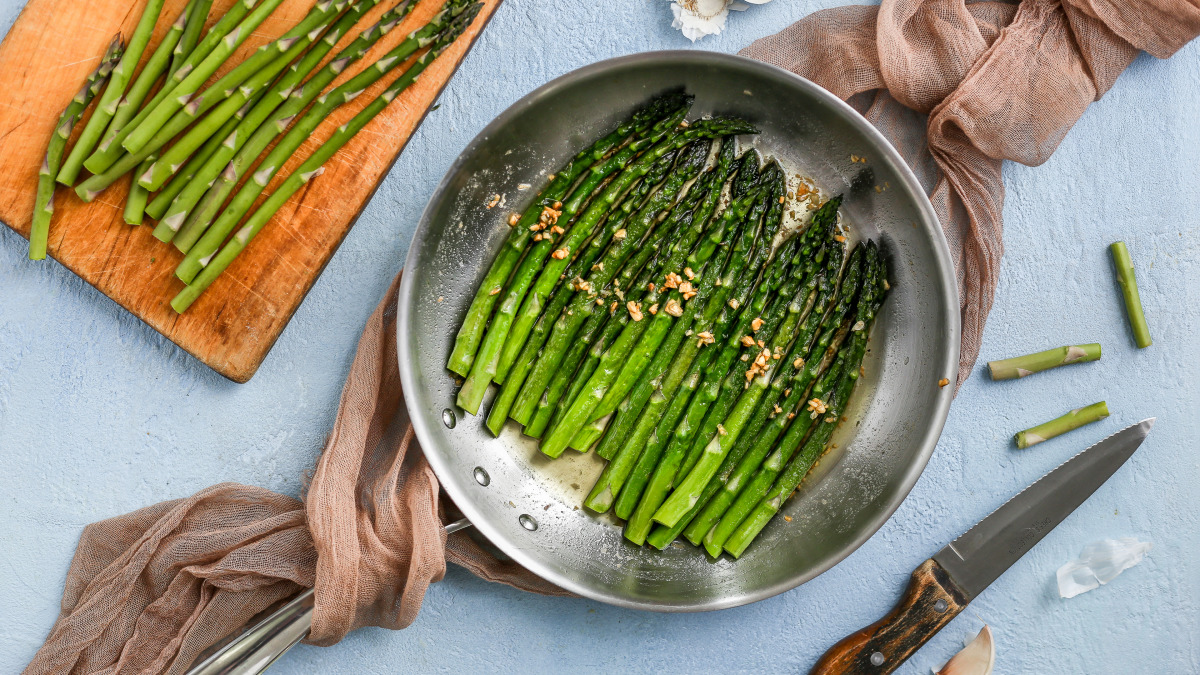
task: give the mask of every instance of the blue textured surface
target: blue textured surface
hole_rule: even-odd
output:
[[[904,666],[901,673],[928,673],[986,621],[996,633],[999,673],[1200,673],[1200,512],[1193,497],[1200,480],[1200,416],[1196,415],[1200,312],[1200,162],[1200,48],[1193,43],[1169,62],[1140,57],[1104,100],[1090,108],[1050,161],[1038,168],[1007,165],[1006,258],[980,361],[1071,343],[1100,341],[1104,360],[1006,383],[990,383],[979,366],[954,403],[941,443],[913,492],[878,534],[833,570],[796,590],[751,606],[701,615],[661,615],[621,610],[588,601],[542,598],[484,582],[457,568],[430,590],[418,621],[407,631],[361,630],[333,649],[297,647],[272,672],[574,671],[601,667],[608,672],[806,670],[832,642],[881,616],[898,597],[912,569],[953,537],[1068,456],[1131,422],[1156,414],[1159,421],[1150,439],[1126,467]],[[597,60],[644,50],[687,47],[662,0],[633,0],[616,5],[588,0],[507,0],[444,94],[251,383],[236,386],[214,374],[55,263],[29,263],[24,239],[0,227],[0,672],[17,672],[38,648],[55,618],[66,570],[82,526],[228,479],[295,493],[323,443],[363,323],[401,264],[423,204],[449,163],[474,134],[515,99],[555,76]],[[1054,571],[1092,540],[1130,535],[1155,543],[1149,558],[1108,585],[1068,601],[1057,598]],[[837,0],[795,0],[758,6],[732,16],[725,34],[699,42],[701,48],[731,52]],[[1132,347],[1105,246],[1126,239],[1135,261],[1155,345],[1141,352]],[[1103,397],[1113,417],[1025,452],[1013,449],[1011,433]],[[0,32],[12,24],[23,1],[0,0]]]

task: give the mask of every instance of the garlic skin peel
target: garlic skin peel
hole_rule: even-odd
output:
[[[750,4],[764,4],[771,0],[688,0],[674,0],[671,4],[673,18],[672,27],[680,29],[687,38],[693,42],[705,36],[718,34],[724,29],[729,12],[746,10]]]

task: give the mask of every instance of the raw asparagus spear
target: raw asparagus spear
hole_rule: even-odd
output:
[[[1053,420],[1020,432],[1015,435],[1015,442],[1019,448],[1024,449],[1085,425],[1110,416],[1105,401],[1100,402],[1081,408],[1075,409]]]
[[[275,138],[287,130],[289,124],[350,64],[360,59],[374,43],[393,29],[414,6],[416,2],[402,2],[384,14],[307,81],[302,81],[336,43],[378,0],[359,0],[338,21],[331,30],[284,75],[268,94],[291,92],[281,103],[278,97],[269,95],[246,114],[245,120],[227,133],[221,131],[222,145],[198,172],[197,180],[182,190],[159,223],[175,235],[162,232],[185,255],[206,231],[229,195],[253,163]],[[407,43],[415,51],[423,31],[442,24],[466,6],[463,2],[452,1]],[[231,144],[225,145],[230,133],[235,133]]]
[[[204,30],[208,15],[212,4],[212,0],[190,0],[184,11],[184,27],[181,35],[173,50],[172,58],[168,71],[172,75],[181,68],[197,45]]]
[[[274,60],[278,54],[286,52],[293,42],[300,39],[307,33],[332,20],[330,13],[334,5],[333,0],[323,0],[296,26],[279,39],[262,47],[253,55],[237,66],[231,73],[212,87],[201,92],[203,85],[230,56],[279,5],[283,0],[261,0],[259,4],[192,70],[173,88],[170,96],[159,103],[144,120],[135,125],[120,145],[130,152],[137,152],[147,145],[176,113],[190,105],[196,108],[197,99],[207,99],[230,96],[245,79]]]
[[[186,283],[191,283],[220,248],[223,241],[236,227],[277,172],[328,115],[340,106],[352,100],[384,75],[402,64],[407,56],[433,39],[433,35],[444,35],[457,32],[473,17],[477,8],[456,17],[447,28],[441,15],[398,45],[377,61],[375,67],[367,68],[343,84],[320,96],[315,103],[289,130],[259,164],[251,179],[246,181],[215,222],[209,227],[176,268],[176,276]]]
[[[33,260],[45,259],[46,254],[48,231],[53,211],[53,195],[65,148],[75,124],[91,101],[101,89],[120,60],[124,50],[122,38],[118,33],[113,39],[97,67],[85,80],[80,90],[62,112],[49,142],[43,164],[40,170],[29,241],[29,258]]]
[[[992,380],[1001,380],[1021,378],[1042,371],[1068,364],[1095,361],[1101,359],[1101,345],[1097,343],[1066,346],[1023,356],[988,362],[988,366]]]
[[[146,5],[119,62],[110,74],[108,83],[97,104],[96,108],[61,168],[57,178],[58,182],[65,185],[72,185],[78,177],[84,161],[97,145],[114,114],[127,88],[150,38],[163,5],[163,0],[147,0]]]
[[[109,129],[101,143],[84,163],[85,167],[94,174],[104,172],[126,153],[121,144],[132,128],[145,119],[157,105],[170,96],[176,85],[189,73],[236,27],[259,0],[241,0],[234,4],[206,34],[186,58],[183,64],[177,69],[173,69],[171,75],[150,101],[121,129]]]
[[[423,54],[396,80],[349,121],[342,126],[290,175],[248,220],[237,233],[206,266],[201,274],[172,300],[172,308],[182,314],[228,266],[287,200],[307,182],[322,173],[322,165],[413,82],[421,72],[441,54],[466,28],[482,6],[476,3],[436,39],[427,51]],[[314,120],[311,126],[315,127],[320,120]],[[311,127],[304,132],[311,133]]]
[[[131,185],[123,215],[126,224],[139,225],[143,223],[145,209],[149,196],[149,191],[135,182]],[[139,165],[139,170],[144,170],[156,159],[156,155],[151,155]]]
[[[819,414],[827,393],[833,390],[839,377],[857,378],[868,340],[871,324],[884,296],[881,280],[887,275],[873,246],[867,249],[869,271],[858,299],[848,342],[841,349],[834,364],[806,397],[801,388],[806,384],[798,381],[767,429],[754,443],[753,448],[722,483],[722,487],[684,533],[694,543],[699,543],[701,536],[706,550],[714,557],[718,556],[724,544],[767,491]],[[781,434],[783,439],[775,453],[770,450]],[[809,399],[808,405],[802,405],[805,398]]]
[[[515,268],[531,238],[529,227],[536,224],[545,207],[565,199],[570,188],[581,175],[602,160],[609,151],[619,146],[633,136],[642,134],[654,124],[681,108],[690,105],[690,98],[678,94],[658,98],[636,112],[611,132],[577,154],[555,173],[550,182],[525,211],[509,234],[480,285],[456,337],[455,346],[447,365],[451,371],[463,376],[469,373],[493,307],[499,299],[492,291],[506,282]],[[497,372],[497,381],[504,381]]]
[[[1129,321],[1137,346],[1142,349],[1150,346],[1152,342],[1141,301],[1131,256],[1124,242],[1119,241],[1110,245],[1110,249],[1123,295]]]
[[[207,140],[219,131],[224,124],[242,110],[258,91],[268,87],[277,92],[274,101],[286,100],[285,92],[278,87],[283,83],[272,83],[273,79],[313,43],[336,21],[350,0],[334,0],[324,12],[314,12],[314,18],[300,23],[292,32],[310,28],[303,34],[277,41],[273,52],[271,44],[259,49],[260,54],[271,54],[277,51],[280,55],[268,60],[260,70],[196,122],[168,148],[163,151],[160,158],[146,171],[139,170],[135,177],[136,183],[152,191],[160,189]],[[197,120],[190,106],[185,106],[174,115],[182,115],[191,120]],[[216,94],[206,90],[202,96],[212,96]],[[296,79],[283,76],[285,80]],[[281,63],[285,55],[287,60]]]

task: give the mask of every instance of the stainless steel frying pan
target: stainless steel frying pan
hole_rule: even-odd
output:
[[[522,98],[486,127],[456,160],[427,205],[409,252],[398,300],[398,357],[408,407],[419,441],[443,486],[479,534],[525,567],[561,587],[593,599],[625,607],[666,611],[698,611],[733,607],[785,592],[830,568],[867,540],[897,508],[924,468],[942,428],[954,387],[938,387],[939,378],[955,379],[960,330],[956,288],[948,248],[928,200],[909,168],[878,131],[847,105],[814,84],[772,66],[739,57],[698,51],[672,51],[640,54],[601,62],[561,77]],[[454,407],[456,384],[444,364],[475,287],[507,232],[506,214],[527,204],[550,171],[655,94],[681,88],[697,96],[693,114],[728,113],[752,120],[763,133],[749,141],[791,171],[810,176],[829,194],[844,193],[843,215],[859,237],[879,240],[889,260],[892,290],[877,321],[858,392],[834,441],[838,448],[823,459],[782,512],[792,520],[775,519],[739,560],[710,560],[691,546],[678,544],[662,552],[628,545],[615,521],[586,512],[579,505],[602,466],[592,453],[549,460],[512,423],[495,439],[477,418]],[[503,207],[485,207],[496,193],[503,196]]]

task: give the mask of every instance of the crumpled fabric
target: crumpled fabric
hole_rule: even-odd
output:
[[[206,649],[259,613],[305,587],[316,586],[312,643],[329,646],[359,626],[407,627],[414,619],[429,585],[443,577],[447,560],[463,566],[481,577],[538,593],[566,594],[511,562],[496,558],[463,533],[444,535],[447,508],[433,473],[417,445],[404,407],[393,342],[398,277],[367,324],[344,390],[335,427],[316,468],[304,502],[259,488],[227,483],[86,527],[68,574],[59,618],[26,673],[181,673]],[[927,188],[949,241],[958,277],[963,325],[960,383],[978,356],[980,335],[993,297],[1002,247],[1003,159],[1035,165],[1045,160],[1089,104],[1105,93],[1141,49],[1164,59],[1200,32],[1200,0],[1024,0],[1019,4],[955,0],[885,0],[880,7],[849,6],[815,13],[773,36],[754,42],[743,54],[785,67],[850,100],[898,146]]]
[[[315,469],[303,502],[262,488],[229,483],[215,485],[187,498],[168,501],[85,527],[67,576],[59,618],[25,673],[184,673],[202,651],[243,626],[256,615],[308,587],[316,587],[311,643],[333,645],[354,628],[370,625],[401,629],[413,622],[429,585],[443,578],[448,560],[481,577],[528,591],[554,595],[568,595],[513,562],[495,557],[463,531],[447,536],[443,527],[453,506],[441,493],[438,481],[419,448],[403,400],[394,342],[398,276],[365,327],[343,392],[333,430]]]
[[[949,243],[957,275],[962,331],[958,384],[966,380],[978,356],[983,328],[994,298],[1002,253],[1003,159],[1037,166],[1047,159],[1090,103],[1102,97],[1141,50],[1165,59],[1200,33],[1200,1],[1188,0],[1023,0],[1019,3],[952,0],[884,0],[880,6],[847,6],[816,12],[780,32],[752,43],[740,54],[785,68],[817,83],[852,104],[892,141],[926,188]]]

